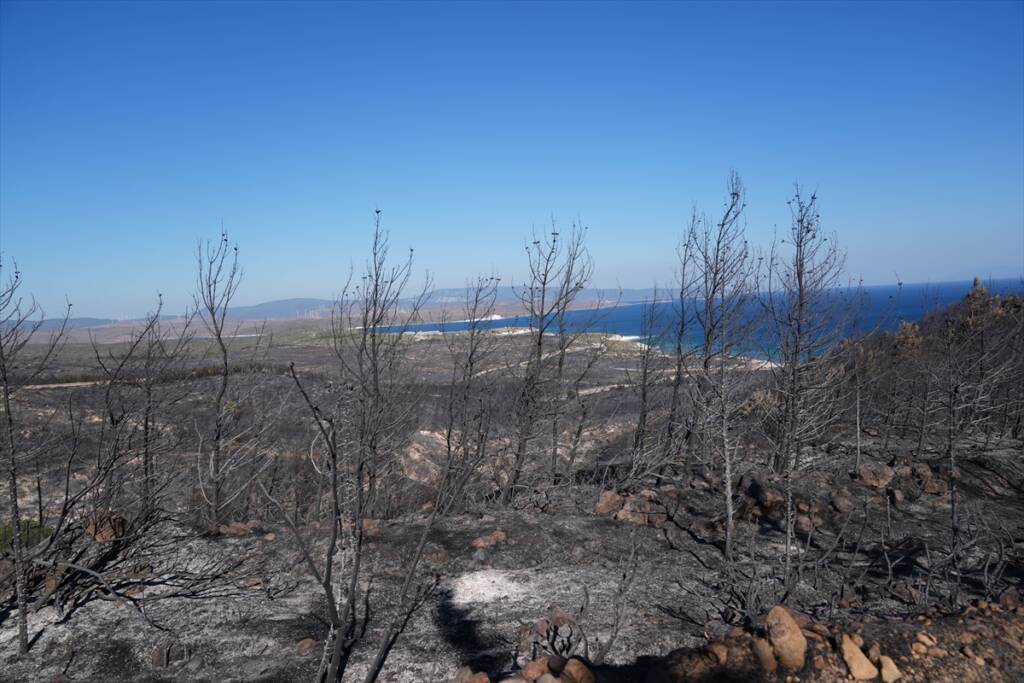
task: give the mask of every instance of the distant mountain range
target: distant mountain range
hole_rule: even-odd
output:
[[[237,320],[292,320],[329,318],[334,303],[331,299],[311,298],[291,298],[229,308],[228,317]],[[578,306],[589,306],[599,302],[612,303],[637,303],[650,299],[654,293],[652,289],[594,289],[584,289],[577,297]],[[432,291],[426,307],[434,309],[458,306],[464,301],[467,293],[465,288],[440,288]],[[68,329],[74,329],[111,325],[128,321],[108,318],[81,317],[68,319]],[[519,298],[512,286],[498,287],[495,304],[505,306],[519,303]],[[59,328],[62,319],[52,318],[44,321],[42,330],[51,330]],[[180,316],[164,316],[170,320]],[[664,298],[660,290],[658,298]]]
[[[116,319],[85,317],[68,319],[66,328],[70,329],[94,327],[118,323]],[[39,329],[43,331],[53,331],[59,329],[64,319],[52,318],[44,319]]]
[[[326,318],[330,316],[334,302],[328,299],[306,298],[295,298],[266,302],[249,306],[232,307],[228,310],[229,317],[239,320],[285,320]],[[577,304],[586,306],[599,302],[637,303],[652,298],[653,289],[635,289],[621,290],[603,289],[586,289],[577,296]],[[427,308],[441,308],[447,306],[457,306],[466,300],[466,288],[440,288],[432,291],[427,304]],[[512,286],[498,287],[496,295],[496,305],[507,305],[519,302],[519,298]]]
[[[230,319],[256,321],[318,319],[329,318],[334,303],[331,299],[311,298],[290,298],[265,302],[253,305],[230,307],[228,314]],[[590,288],[578,293],[576,300],[577,307],[588,307],[598,303],[623,305],[640,303],[654,299],[665,300],[673,298],[676,292],[669,289],[635,288],[630,289]],[[465,300],[467,293],[466,288],[440,288],[432,291],[426,308],[436,310],[447,307],[457,307]],[[81,317],[69,319],[68,329],[95,327],[114,324],[126,321],[104,318]],[[503,286],[497,289],[496,304],[500,306],[516,305],[519,301],[518,288]],[[1019,280],[1008,279],[995,281],[1010,287],[1010,291],[1018,291],[1021,285]],[[46,319],[41,329],[52,330],[60,326],[60,319]],[[937,283],[930,285],[919,285],[926,288],[960,283]],[[178,316],[165,316],[170,320]],[[874,290],[879,287],[867,287]]]

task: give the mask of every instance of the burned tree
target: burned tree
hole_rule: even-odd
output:
[[[566,385],[565,364],[567,354],[580,338],[583,325],[571,330],[566,320],[566,315],[592,276],[593,263],[585,244],[586,228],[574,224],[567,238],[563,238],[555,226],[542,238],[536,236],[526,248],[529,271],[527,281],[516,290],[529,322],[529,355],[523,363],[513,410],[514,420],[512,458],[502,490],[501,501],[507,505],[516,494],[522,475],[534,448],[538,456],[544,449],[535,445],[539,438],[538,422],[545,417],[553,436],[548,450],[553,463],[557,459]],[[545,339],[555,334],[557,346],[551,353],[545,351]]]
[[[698,300],[694,308],[694,319],[700,335],[693,362],[685,367],[689,377],[690,404],[698,443],[705,461],[714,460],[722,464],[725,525],[725,558],[732,562],[733,532],[733,484],[735,473],[735,454],[740,445],[736,429],[736,413],[744,398],[739,389],[749,381],[742,353],[749,348],[753,327],[752,304],[756,289],[756,260],[744,236],[743,213],[745,207],[744,188],[736,173],[730,176],[727,196],[721,215],[716,219],[694,214],[688,231],[686,252],[693,259],[687,270],[693,279],[691,290]]]
[[[388,492],[399,479],[398,457],[416,424],[404,355],[409,327],[417,318],[428,291],[429,283],[409,300],[404,297],[412,275],[412,253],[397,266],[389,263],[389,243],[377,210],[371,253],[361,278],[351,278],[334,305],[331,322],[331,343],[337,363],[332,384],[315,392],[292,364],[290,375],[303,400],[312,423],[311,465],[327,480],[329,518],[324,527],[325,539],[307,539],[296,518],[260,484],[264,493],[292,529],[305,564],[322,589],[326,600],[330,630],[317,680],[333,683],[342,680],[351,650],[360,637],[356,627],[362,596],[364,534],[374,515],[385,515],[397,505]],[[423,586],[416,581],[419,562],[446,483],[441,481],[434,510],[408,563],[395,614],[389,622],[365,681],[375,680],[412,610],[421,601]]]
[[[28,653],[29,642],[27,627],[28,593],[26,582],[27,565],[25,543],[32,537],[31,524],[23,526],[18,495],[19,461],[27,455],[17,417],[13,409],[12,396],[22,387],[29,384],[45,370],[62,345],[70,310],[69,304],[63,318],[40,349],[26,349],[27,344],[42,330],[45,321],[43,312],[34,301],[24,304],[18,292],[22,283],[21,274],[15,266],[14,272],[2,283],[0,291],[0,390],[2,390],[3,436],[0,442],[0,459],[6,464],[9,499],[8,512],[12,543],[16,598],[18,614],[18,648],[21,655]],[[0,277],[3,277],[3,264],[0,260]]]
[[[836,367],[828,353],[845,336],[851,303],[849,293],[841,290],[845,253],[838,246],[835,236],[825,233],[821,227],[816,194],[806,198],[798,187],[790,202],[791,224],[786,237],[772,246],[767,265],[766,293],[760,298],[765,308],[769,357],[773,362],[772,369],[776,408],[768,415],[766,433],[774,448],[773,468],[784,475],[786,486],[786,532],[787,536],[785,574],[790,578],[793,537],[792,479],[806,449],[823,441],[839,415],[837,393],[842,386],[836,375]]]
[[[465,330],[449,331],[442,321],[446,345],[451,359],[451,372],[446,395],[444,433],[445,451],[444,478],[452,480],[452,485],[440,499],[440,509],[445,512],[451,509],[464,491],[478,468],[487,458],[495,406],[493,392],[488,390],[485,364],[493,349],[493,338],[482,324],[493,315],[499,278],[482,276],[466,287],[466,296],[462,312],[465,321]]]

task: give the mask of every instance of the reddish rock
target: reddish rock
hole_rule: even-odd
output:
[[[833,508],[838,512],[842,514],[848,513],[854,508],[854,503],[848,492],[844,489],[841,489],[833,494],[830,501]]]
[[[443,547],[439,547],[428,551],[424,554],[424,560],[431,566],[435,568],[439,568],[448,564],[450,558],[448,553]]]
[[[218,529],[219,533],[223,535],[240,536],[246,536],[250,534],[251,530],[248,525],[242,522],[237,521],[226,525],[221,525]]]
[[[798,625],[788,610],[780,605],[771,609],[766,617],[765,627],[775,654],[779,662],[784,668],[794,671],[802,669],[805,661],[807,642]]]
[[[370,539],[376,538],[380,536],[382,528],[382,522],[378,519],[367,518],[362,520],[362,529],[364,537]]]
[[[595,683],[595,679],[594,675],[583,662],[578,659],[569,659],[562,672],[560,677],[563,683]]]
[[[641,491],[641,495],[625,497],[623,506],[615,515],[616,520],[642,525],[660,526],[667,521],[667,516],[659,504],[647,497]]]
[[[451,683],[489,683],[489,678],[486,673],[474,673],[470,667],[463,667],[457,674]]]
[[[857,478],[864,484],[871,487],[882,489],[887,487],[894,477],[895,473],[893,469],[887,465],[881,464],[870,464],[866,463],[861,465],[857,470]]]
[[[849,635],[843,634],[841,642],[841,651],[843,658],[846,663],[851,676],[856,680],[872,680],[878,676],[878,670],[869,660]]]
[[[307,656],[312,653],[316,646],[316,641],[311,638],[306,638],[298,642],[296,649],[298,656]]]
[[[595,508],[595,514],[606,514],[618,512],[623,507],[624,501],[623,497],[612,491],[603,491]]]
[[[529,681],[535,681],[543,674],[548,672],[548,657],[546,656],[530,662],[525,665],[520,673],[525,680]]]
[[[127,533],[127,520],[119,514],[106,511],[97,511],[86,516],[83,525],[85,533],[94,540],[100,542],[110,542],[124,537]]]
[[[503,543],[507,541],[507,533],[500,529],[495,529],[491,534],[474,539],[471,543],[472,548],[483,549],[490,548],[500,543]]]
[[[933,474],[931,469],[926,463],[916,463],[911,468],[914,475],[921,479],[926,479],[931,478]]]
[[[881,676],[884,683],[893,683],[902,677],[901,673],[894,662],[889,656],[881,655],[879,660],[881,671]]]
[[[775,657],[773,649],[767,640],[758,638],[753,643],[752,650],[763,670],[769,673],[773,673],[777,669],[778,663]]]

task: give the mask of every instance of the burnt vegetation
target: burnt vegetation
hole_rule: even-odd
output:
[[[595,331],[613,299],[591,306],[588,325],[567,322],[594,273],[584,225],[554,226],[525,240],[526,280],[514,288],[529,325],[517,330],[490,330],[500,279],[486,272],[467,283],[464,303],[438,310],[409,253],[396,256],[377,212],[371,253],[344,283],[327,324],[290,329],[231,320],[228,307],[244,286],[240,252],[226,233],[198,245],[193,313],[176,319],[162,316],[162,303],[116,343],[71,338],[65,325],[47,326],[7,260],[0,300],[0,461],[5,477],[0,545],[0,679],[163,680],[450,680],[464,663],[508,676],[540,651],[587,660],[598,680],[690,680],[705,664],[663,657],[676,647],[704,645],[718,633],[764,634],[766,616],[778,604],[823,624],[900,623],[1010,596],[1024,577],[1024,300],[990,294],[978,280],[963,301],[914,321],[885,318],[871,330],[860,324],[866,295],[844,272],[844,251],[822,225],[815,196],[795,192],[790,229],[774,244],[757,248],[745,237],[745,188],[734,174],[718,212],[695,212],[678,245],[678,277],[644,306],[640,344]],[[544,638],[527,628],[529,657],[518,657],[517,625],[543,617]],[[427,334],[416,327],[426,314],[458,323]]]

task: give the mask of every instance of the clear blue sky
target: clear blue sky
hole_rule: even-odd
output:
[[[589,226],[598,286],[643,287],[672,278],[674,246],[693,204],[717,207],[729,169],[738,169],[748,186],[750,239],[763,243],[789,220],[785,202],[795,180],[818,191],[825,226],[838,232],[852,273],[871,283],[937,281],[981,276],[1021,276],[1024,262],[1024,14],[1021,3],[551,4],[154,3],[4,2],[0,16],[0,246],[25,272],[26,286],[54,314],[67,294],[79,315],[124,316],[145,312],[159,289],[175,312],[189,300],[196,238],[217,235],[221,220],[240,245],[246,276],[239,304],[296,296],[331,297],[367,247],[374,208],[380,207],[397,249],[415,246],[418,267],[432,271],[439,286],[457,286],[481,269],[521,278],[524,236],[554,216],[562,225],[579,216]]]

